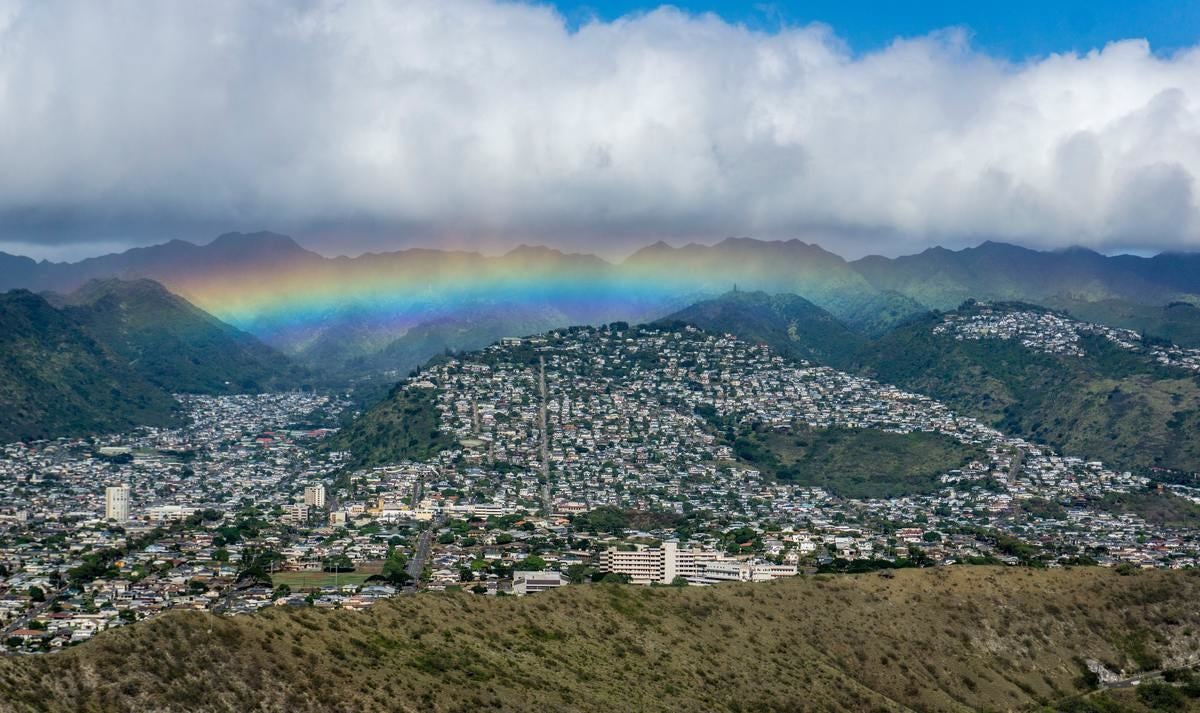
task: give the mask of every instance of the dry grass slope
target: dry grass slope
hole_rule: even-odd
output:
[[[396,599],[361,613],[314,610],[270,610],[255,616],[218,619],[202,613],[178,613],[102,635],[85,646],[39,658],[0,661],[0,700],[19,711],[196,710],[313,711],[319,710],[766,711],[1014,710],[1039,708],[1076,693],[1081,658],[1096,658],[1118,668],[1196,660],[1200,644],[1200,575],[1146,571],[1129,577],[1096,568],[1050,571],[963,567],[940,570],[905,570],[889,580],[878,576],[807,577],[767,584],[685,589],[608,586],[572,587],[528,598],[491,599],[465,594],[425,595]],[[1138,709],[1135,695],[1121,699]]]

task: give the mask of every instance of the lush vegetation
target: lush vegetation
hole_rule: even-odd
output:
[[[307,375],[286,357],[253,337],[220,321],[150,280],[106,280],[91,282],[67,298],[64,312],[152,383],[169,392],[200,393],[255,392],[275,388],[291,388],[303,383]]]
[[[882,498],[936,492],[941,474],[984,457],[982,452],[942,434],[920,432],[903,434],[872,429],[826,428],[773,431],[746,429],[734,437],[733,444],[736,457],[779,479],[803,485],[818,486],[842,497],[857,498]]]
[[[171,395],[178,392],[201,393],[240,392],[300,384],[304,375],[289,360],[252,337],[222,323],[150,281],[110,281],[90,283],[69,298],[54,297],[58,307],[42,296],[19,290],[0,295],[0,415],[0,441],[95,434],[129,429],[138,425],[168,426],[177,422],[176,404]]]
[[[355,465],[365,465],[394,462],[402,460],[428,460],[453,443],[449,436],[439,431],[438,413],[435,407],[434,390],[397,385],[385,400],[354,421],[325,444],[326,448],[351,451]]]
[[[1061,570],[955,567],[896,570],[890,578],[875,574],[800,577],[766,584],[647,588],[610,584],[581,585],[523,598],[480,597],[465,592],[401,597],[360,612],[270,607],[255,615],[219,618],[200,612],[178,612],[104,633],[88,643],[54,655],[0,659],[0,697],[9,709],[24,711],[131,710],[395,711],[540,710],[606,711],[961,710],[1111,710],[1110,705],[1133,711],[1191,701],[1186,674],[1166,682],[1179,697],[1156,687],[1147,695],[1132,690],[1084,695],[1095,683],[1081,663],[1090,658],[1131,673],[1149,665],[1172,667],[1194,649],[1200,636],[1200,577],[1184,572],[1141,572],[1127,577],[1097,567]]]
[[[1067,311],[1074,317],[1081,320],[1134,330],[1150,337],[1163,339],[1181,346],[1192,348],[1200,347],[1200,308],[1188,301],[1175,301],[1165,305],[1147,305],[1129,301],[1112,299],[1089,302],[1080,300],[1057,298],[1046,301],[1048,306]]]
[[[1101,499],[1092,504],[1098,508],[1117,513],[1135,513],[1152,525],[1176,528],[1196,529],[1200,528],[1200,506],[1167,491],[1159,491],[1155,487],[1144,491],[1129,493],[1108,493]]]
[[[176,405],[170,394],[157,387],[84,329],[81,325],[49,304],[43,297],[24,291],[14,291],[0,296],[0,442],[123,430],[139,424],[166,426],[177,422]]]
[[[1084,337],[1085,357],[1061,356],[1034,352],[1013,341],[995,340],[961,341],[931,332],[940,317],[934,315],[899,328],[843,363],[884,381],[929,395],[1005,431],[1051,445],[1069,455],[1100,459],[1117,467],[1142,470],[1156,467],[1200,471],[1200,441],[1192,436],[1200,430],[1200,380],[1181,371],[1160,367],[1141,355],[1121,350],[1100,337]]]
[[[762,309],[757,298],[725,295],[721,309],[710,306],[692,313],[697,323],[712,331],[730,332],[746,339],[765,342],[786,355],[801,356],[937,398],[959,411],[1008,432],[1051,445],[1066,454],[1099,459],[1120,468],[1165,474],[1164,468],[1184,475],[1200,470],[1200,406],[1200,380],[1184,371],[1162,367],[1140,354],[1121,350],[1101,337],[1084,337],[1085,357],[1050,355],[1029,350],[1014,340],[958,340],[932,332],[943,316],[937,312],[918,317],[875,339],[857,342],[828,338],[830,318],[818,311],[807,315]],[[825,341],[820,357],[797,346],[790,334],[807,334],[810,341]],[[1013,303],[1014,308],[1038,310],[1038,306]],[[970,302],[959,307],[965,313],[978,308]]]
[[[642,511],[611,506],[601,506],[573,517],[572,526],[577,532],[590,532],[620,535],[627,530],[649,530],[678,527],[685,521],[684,517],[673,513]]]
[[[761,292],[730,292],[716,299],[699,302],[661,320],[659,324],[666,326],[677,323],[690,324],[715,333],[733,332],[747,342],[768,344],[785,357],[806,359],[824,364],[845,354],[854,353],[863,346],[865,340],[827,312],[804,298],[788,294],[771,295]]]
[[[919,254],[892,259],[873,256],[850,263],[875,289],[902,294],[933,309],[951,309],[968,298],[987,300],[1018,300],[1048,304],[1063,300],[1065,294],[1078,301],[1160,305],[1200,295],[1200,255],[1180,253],[1164,253],[1152,258],[1139,258],[1126,255],[1109,257],[1081,248],[1041,252],[1009,244],[986,242],[977,247],[956,251],[933,247]]]

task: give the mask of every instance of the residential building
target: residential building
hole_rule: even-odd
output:
[[[105,519],[123,522],[129,520],[130,496],[130,487],[126,485],[108,486],[105,493]]]
[[[323,484],[319,483],[315,485],[305,487],[304,492],[304,504],[311,507],[322,508],[326,506],[326,492]]]
[[[514,571],[513,577],[512,591],[514,595],[521,596],[556,588],[567,584],[569,580],[560,572],[554,571],[547,572],[541,571]]]

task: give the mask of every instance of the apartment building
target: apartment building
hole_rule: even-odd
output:
[[[640,547],[634,551],[607,550],[600,555],[600,570],[629,576],[631,583],[647,585],[653,583],[670,584],[677,576],[690,580],[699,578],[703,574],[705,564],[722,558],[720,552],[708,550],[679,549],[677,542],[667,541],[660,548]]]
[[[105,493],[105,519],[123,522],[129,520],[130,488],[127,484],[107,487]]]
[[[326,501],[326,492],[323,484],[319,483],[315,485],[305,487],[304,492],[304,504],[310,507],[321,508],[325,507]]]

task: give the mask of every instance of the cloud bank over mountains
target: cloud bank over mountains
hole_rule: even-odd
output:
[[[839,40],[835,28],[809,26],[764,33],[667,8],[574,30],[550,7],[486,0],[149,3],[0,0],[0,242],[58,251],[214,235],[227,229],[271,227],[327,253],[406,245],[484,247],[540,242],[618,253],[655,239],[712,241],[728,235],[810,239],[846,254],[908,252],[933,243],[960,245],[994,237],[1040,247],[1080,244],[1104,250],[1200,249],[1200,48],[1160,57],[1139,39],[1118,42],[1084,55],[1056,55],[1015,64],[973,51],[966,31],[947,30],[859,56]]]

